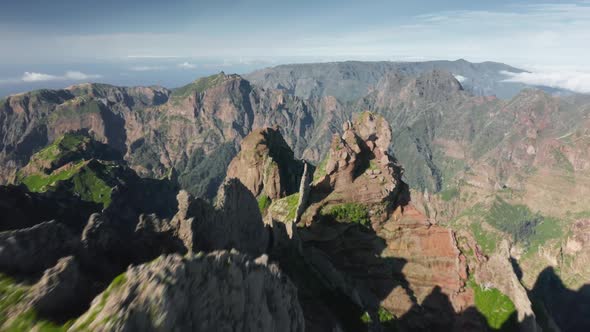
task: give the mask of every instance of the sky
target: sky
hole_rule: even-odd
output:
[[[590,1],[530,1],[419,0],[409,1],[363,0],[301,0],[297,1],[263,0],[125,0],[27,0],[11,1],[3,0],[0,9],[0,96],[41,87],[56,88],[83,81],[94,81],[124,85],[151,85],[180,86],[198,77],[221,71],[243,73],[256,69],[283,63],[364,60],[416,61],[441,59],[452,60],[463,58],[473,62],[499,61],[527,70],[531,73],[516,75],[507,74],[507,80],[565,88],[580,92],[590,92]]]

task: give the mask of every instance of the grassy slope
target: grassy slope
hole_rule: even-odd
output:
[[[516,312],[515,306],[508,296],[505,295],[495,288],[485,289],[472,280],[470,280],[468,284],[475,292],[475,305],[479,312],[485,317],[488,324],[491,328],[496,330],[502,328],[506,328],[509,326],[513,326],[517,322],[512,321]]]
[[[8,277],[0,274],[0,330],[9,332],[26,331],[53,332],[67,331],[72,322],[65,323],[64,325],[59,325],[46,321],[37,318],[35,312],[31,310],[15,315],[13,311],[16,307],[22,304],[26,301],[26,295],[30,287],[16,283],[15,281]]]

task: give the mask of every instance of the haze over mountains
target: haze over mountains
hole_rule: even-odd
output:
[[[541,89],[509,81],[506,72],[521,73],[520,69],[499,63],[456,61],[420,62],[347,62],[283,65],[241,75],[221,73],[199,79],[181,88],[125,87],[88,83],[57,90],[37,90],[0,99],[0,176],[3,184],[21,185],[1,187],[0,205],[11,220],[2,221],[1,245],[30,260],[35,250],[18,243],[38,243],[50,233],[69,240],[48,251],[48,256],[22,266],[0,257],[0,272],[24,277],[22,282],[6,281],[1,291],[11,295],[21,287],[30,296],[2,306],[2,314],[13,313],[18,319],[0,321],[6,327],[35,325],[43,319],[59,324],[73,318],[68,330],[156,330],[172,326],[174,321],[191,326],[220,319],[266,330],[318,331],[327,330],[495,330],[500,329],[582,331],[590,326],[585,312],[590,304],[590,220],[590,96],[557,89]],[[179,303],[174,315],[157,298],[134,290],[145,286],[172,300],[180,296],[175,288],[152,276],[162,273],[192,290],[181,301],[199,303],[198,293],[211,294],[215,306],[190,313]],[[230,306],[211,284],[194,285],[208,276],[252,289],[252,293],[238,295],[249,309]],[[57,285],[73,278],[80,289],[90,289],[78,297],[69,288],[58,296],[46,290],[58,274]],[[32,201],[64,207],[46,217],[31,213]],[[52,312],[47,304],[54,301],[80,310]],[[161,254],[200,252],[204,254],[161,258],[151,262]],[[280,305],[258,306],[258,296]],[[33,319],[23,318],[32,311],[40,315]],[[266,290],[257,286],[260,279],[269,285]],[[232,313],[218,316],[214,308]],[[114,278],[132,264],[124,277]],[[235,249],[242,253],[215,251]]]

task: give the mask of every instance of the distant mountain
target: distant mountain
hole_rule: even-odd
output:
[[[281,89],[302,98],[319,97],[330,95],[335,97],[342,101],[352,101],[365,95],[387,74],[395,73],[406,76],[414,76],[424,72],[435,70],[442,70],[450,72],[461,82],[465,89],[478,96],[485,96],[494,95],[500,98],[511,98],[526,86],[525,84],[503,81],[509,77],[500,72],[504,71],[519,73],[526,71],[505,64],[493,62],[473,63],[461,59],[454,61],[402,62],[364,62],[354,61],[325,63],[282,65],[270,68],[259,70],[244,76],[248,80],[257,85],[266,88]]]
[[[66,132],[86,129],[98,140],[119,151],[139,174],[158,177],[165,175],[172,167],[178,171],[179,181],[197,195],[214,196],[229,163],[235,154],[241,140],[254,128],[278,126],[297,155],[302,155],[309,146],[317,147],[305,153],[317,161],[320,157],[317,145],[327,149],[329,139],[324,142],[318,139],[331,134],[330,127],[339,128],[348,114],[333,97],[306,100],[290,95],[284,91],[258,88],[239,76],[220,74],[202,78],[179,89],[169,90],[158,87],[124,88],[101,84],[86,84],[73,86],[62,90],[42,90],[10,96],[0,101],[0,180],[14,181],[17,169],[24,166],[33,154]],[[314,139],[319,143],[310,144]]]

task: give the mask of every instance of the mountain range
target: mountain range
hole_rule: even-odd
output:
[[[3,302],[1,312],[18,318],[0,320],[4,327],[55,324],[69,330],[168,330],[176,320],[186,328],[227,316],[228,323],[243,315],[252,321],[236,321],[241,330],[291,330],[295,331],[468,330],[584,331],[590,324],[583,313],[590,307],[590,198],[590,96],[508,82],[505,72],[520,73],[525,71],[499,63],[472,63],[460,60],[411,63],[357,62],[286,65],[260,70],[243,76],[222,73],[197,80],[181,88],[123,87],[88,83],[57,90],[39,90],[0,99],[0,165],[2,221],[0,227],[0,271],[15,278],[3,280],[3,295],[30,294],[10,305]],[[208,272],[225,282],[242,284],[288,311],[255,305],[243,312],[214,291],[215,284],[195,286],[193,278],[206,278]],[[168,309],[156,298],[135,289],[147,287],[169,301],[179,298],[178,290],[164,282],[169,277],[195,293],[211,294],[213,306],[194,313]],[[230,296],[254,303],[257,293]],[[77,310],[53,311],[56,304],[73,305]],[[59,278],[74,278],[73,290],[63,286]],[[36,246],[53,248],[35,260]],[[44,243],[53,237],[64,239],[60,244]],[[254,285],[261,280],[269,283],[267,289]],[[168,272],[163,281],[150,276]],[[203,300],[186,295],[181,301]],[[16,263],[9,254],[23,256]],[[185,302],[169,302],[181,309]]]

